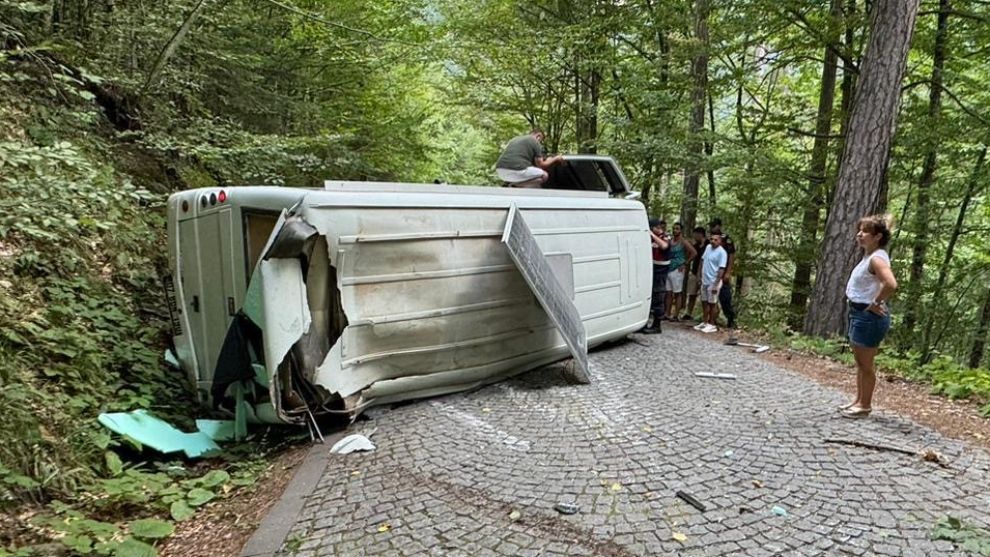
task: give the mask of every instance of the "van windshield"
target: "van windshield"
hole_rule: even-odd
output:
[[[564,164],[560,164],[553,167],[548,171],[549,177],[543,188],[548,189],[580,190],[591,191],[602,191],[607,192],[611,195],[623,195],[627,193],[626,186],[616,170],[613,162],[609,160],[597,159],[582,159],[566,159]]]

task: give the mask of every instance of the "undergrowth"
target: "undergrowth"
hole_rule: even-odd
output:
[[[215,460],[196,466],[179,462],[148,462],[145,455],[112,437],[96,420],[101,412],[145,409],[181,425],[189,425],[197,410],[183,374],[164,366],[162,355],[169,335],[158,270],[165,267],[165,184],[154,184],[158,193],[149,192],[149,179],[122,172],[115,139],[89,93],[56,66],[42,69],[0,59],[0,225],[0,555],[87,555],[145,557],[157,555],[155,544],[172,533],[175,522],[190,518],[198,508],[253,482],[265,465],[258,455],[240,455],[241,462]]]
[[[914,353],[898,353],[892,350],[881,349],[876,358],[877,367],[885,372],[909,380],[930,385],[932,393],[954,399],[964,399],[971,400],[981,405],[980,411],[983,416],[990,417],[990,370],[983,368],[969,368],[958,363],[948,356],[938,356],[929,363],[921,364],[919,355]],[[799,335],[789,335],[777,329],[765,331],[771,342],[777,346],[825,357],[851,366],[855,365],[852,353],[848,343],[845,339],[824,339]]]

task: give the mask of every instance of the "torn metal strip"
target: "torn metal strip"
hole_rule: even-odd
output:
[[[580,315],[571,298],[571,293],[561,284],[540,248],[517,206],[513,203],[510,208],[502,239],[517,267],[539,302],[551,319],[564,339],[577,365],[573,373],[573,378],[582,383],[590,383],[586,331]]]

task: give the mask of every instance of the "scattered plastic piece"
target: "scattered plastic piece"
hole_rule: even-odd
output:
[[[677,541],[683,543],[687,541],[688,537],[684,534],[680,532],[672,532],[672,538]]]
[[[707,509],[705,505],[689,494],[680,490],[675,493],[676,496],[689,504],[701,512],[705,512]]]
[[[338,441],[329,451],[333,454],[349,454],[353,452],[364,451],[372,451],[376,448],[369,438],[360,434],[352,434]]]
[[[730,449],[730,450],[725,451],[724,456],[727,457],[731,457],[734,455],[734,451]]]
[[[776,505],[771,508],[772,513],[778,516],[784,517],[788,516],[787,510],[782,507]]]
[[[518,521],[521,517],[521,512],[517,510],[514,510],[509,513],[508,517],[512,522]]]
[[[220,447],[207,434],[200,431],[193,433],[186,433],[179,430],[170,424],[149,414],[144,410],[137,410],[129,413],[103,413],[98,416],[98,420],[102,425],[115,432],[163,453],[184,452],[188,458],[196,458],[215,451],[219,451]]]
[[[725,379],[729,379],[734,380],[738,378],[735,374],[721,373],[701,372],[697,372],[693,374],[697,377],[708,378]]]
[[[755,353],[761,353],[766,352],[770,350],[770,346],[759,346],[761,347],[754,348],[753,351]]]
[[[554,509],[558,512],[565,515],[571,515],[575,514],[579,512],[579,508],[576,504],[563,502],[555,505]]]
[[[377,529],[378,532],[381,533],[389,532],[392,528],[391,524],[386,522],[379,525]]]
[[[170,349],[166,349],[164,355],[164,359],[167,364],[174,369],[178,370],[181,369],[181,365],[173,351]]]

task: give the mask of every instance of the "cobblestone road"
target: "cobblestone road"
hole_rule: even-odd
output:
[[[948,513],[984,527],[990,524],[990,459],[986,453],[883,411],[862,422],[839,419],[834,408],[845,400],[841,394],[770,365],[736,348],[723,346],[680,330],[670,331],[593,352],[593,383],[588,386],[567,386],[556,367],[539,370],[482,390],[399,406],[351,428],[358,433],[376,428],[376,452],[332,457],[319,486],[306,503],[280,555],[297,557],[433,555],[462,556],[598,555],[612,557],[659,555],[966,555],[949,542],[929,539],[934,523]],[[824,439],[845,439],[913,449],[932,448],[945,455],[951,467],[945,469],[912,456],[829,443]],[[702,513],[674,496],[677,489],[690,493],[708,508]],[[567,517],[552,510],[557,501],[576,502],[581,512]],[[698,371],[734,372],[738,381],[694,377]],[[786,510],[785,517],[772,513],[774,505]]]

